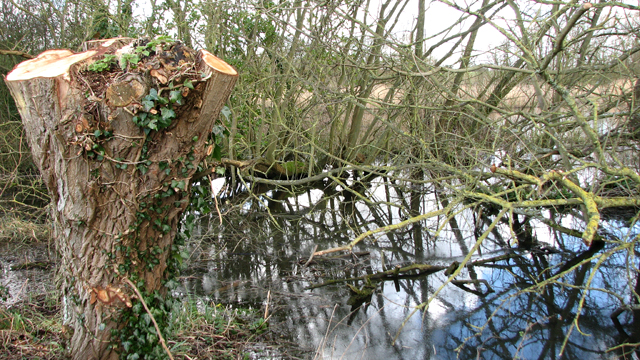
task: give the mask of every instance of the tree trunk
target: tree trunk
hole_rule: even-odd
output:
[[[236,70],[204,50],[196,53],[178,43],[150,43],[139,40],[128,46],[132,39],[109,39],[91,44],[93,49],[77,54],[67,50],[51,50],[18,65],[5,79],[14,98],[22,118],[28,142],[52,199],[55,241],[62,260],[60,267],[64,322],[73,333],[68,347],[73,359],[115,359],[123,349],[112,337],[111,330],[125,329],[129,324],[118,320],[118,315],[138,301],[125,280],[131,280],[145,294],[166,294],[163,282],[169,275],[173,244],[181,214],[188,205],[190,179],[210,149],[209,134],[237,79]],[[104,54],[117,54],[126,69],[122,70]],[[105,71],[95,70],[100,63],[109,67]],[[134,55],[138,55],[139,63],[132,63]]]

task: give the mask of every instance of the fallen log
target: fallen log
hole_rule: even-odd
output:
[[[127,284],[130,279],[145,296],[161,298],[167,293],[163,283],[171,277],[178,261],[174,244],[181,214],[189,202],[190,181],[200,163],[209,152],[209,134],[237,79],[237,71],[207,51],[194,52],[176,41],[117,38],[90,42],[83,53],[74,53],[68,50],[50,50],[19,64],[5,79],[21,115],[28,143],[52,199],[55,245],[61,256],[60,275],[65,325],[74,331],[68,347],[73,359],[114,359],[127,350],[122,344],[133,339],[130,330],[141,314],[135,314],[136,296]],[[130,317],[122,318],[128,310]]]

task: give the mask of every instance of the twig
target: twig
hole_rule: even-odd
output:
[[[218,203],[217,198],[217,194],[215,194],[215,190],[213,186],[213,182],[210,175],[207,175],[207,177],[210,183],[211,191],[211,195],[213,196],[217,213],[219,218],[219,222],[221,226],[223,223],[223,221],[222,216],[220,212]]]
[[[368,237],[382,232],[386,233],[395,230],[403,228],[411,224],[428,219],[432,217],[448,214],[457,202],[455,202],[444,208],[410,218],[397,224],[393,224],[371,230],[361,234],[348,244],[341,246],[316,252],[312,255],[319,256],[340,251],[351,251],[356,244]]]
[[[326,332],[322,340],[318,346],[317,350],[316,348],[316,353],[314,357],[314,360],[318,359],[319,353],[320,355],[321,348],[323,348],[326,343],[326,340],[330,330],[331,326],[331,322],[333,319],[338,304],[337,303],[334,307],[331,315],[328,322]]]
[[[266,321],[268,319],[269,313],[269,309],[270,295],[270,288],[268,291],[266,304],[265,307],[264,320]]]
[[[168,355],[171,360],[174,360],[173,356],[168,348],[157,323],[155,319],[147,305],[142,295],[138,289],[128,278],[124,278],[124,280],[135,292],[153,323],[158,335],[160,343]]]
[[[0,55],[14,55],[23,57],[28,59],[32,59],[36,57],[32,55],[25,52],[14,50],[1,50],[0,48]]]
[[[305,264],[304,263],[303,267],[307,267],[311,262],[313,258],[318,247],[318,245],[316,244],[309,258]]]

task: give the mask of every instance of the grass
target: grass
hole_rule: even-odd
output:
[[[65,333],[62,326],[60,310],[58,306],[58,300],[55,294],[49,293],[27,298],[9,308],[0,305],[0,352],[4,360],[23,359],[64,359],[63,348]],[[0,292],[6,298],[6,288],[0,286]]]
[[[282,349],[282,342],[270,331],[268,323],[256,309],[234,308],[212,303],[196,297],[183,299],[179,312],[175,313],[173,335],[168,338],[168,345],[175,359],[216,359],[295,358]],[[65,344],[67,340],[65,328],[62,324],[62,317],[57,294],[52,292],[25,299],[8,308],[0,304],[0,356],[3,360],[58,359],[65,359]],[[6,289],[0,286],[0,294],[6,298]]]
[[[253,358],[252,354],[256,355],[260,352],[277,352],[277,346],[270,333],[268,323],[256,310],[240,308],[233,308],[213,303],[197,298],[189,298],[184,300],[180,313],[176,315],[175,324],[179,324],[175,331],[175,340],[169,342],[171,350],[177,357],[205,359],[236,359]]]
[[[30,221],[26,221],[16,216],[9,215],[0,219],[0,242],[8,242],[6,241],[17,242],[44,241],[48,241],[50,238],[52,227],[50,223],[37,223]]]

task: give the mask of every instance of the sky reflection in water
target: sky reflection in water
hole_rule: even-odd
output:
[[[369,305],[354,311],[347,302],[351,294],[344,283],[306,291],[306,286],[326,280],[361,276],[383,270],[383,255],[385,268],[417,262],[445,266],[462,259],[474,245],[478,234],[496,217],[480,218],[469,209],[461,213],[441,231],[438,239],[432,239],[442,219],[433,219],[361,242],[354,251],[370,253],[357,259],[318,260],[307,267],[302,266],[317,245],[319,250],[343,245],[365,231],[401,221],[409,217],[410,189],[397,184],[390,185],[379,178],[365,191],[367,203],[338,188],[330,191],[311,189],[296,196],[272,190],[253,198],[243,194],[227,199],[232,203],[243,201],[241,206],[222,206],[223,224],[219,226],[217,213],[202,217],[199,233],[189,246],[193,254],[190,268],[183,281],[187,291],[218,303],[247,305],[263,309],[270,289],[271,327],[283,332],[295,343],[324,359],[470,359],[555,358],[578,359],[617,358],[618,353],[606,350],[617,345],[620,337],[609,315],[624,303],[631,304],[629,284],[635,284],[637,262],[633,253],[623,250],[611,253],[616,244],[606,244],[593,261],[584,262],[554,284],[538,289],[533,286],[553,277],[565,263],[587,249],[578,238],[559,234],[537,220],[531,220],[532,234],[543,250],[519,250],[507,223],[500,223],[484,242],[472,260],[514,252],[517,257],[464,270],[456,279],[485,279],[493,291],[482,297],[451,284],[445,285],[426,310],[419,310],[409,317],[417,305],[427,302],[448,278],[441,271],[427,276],[378,283]],[[633,238],[638,229],[631,231],[619,220],[604,223],[605,231],[623,242]],[[420,200],[423,213],[437,208],[435,192],[426,189]],[[565,226],[580,230],[579,221],[568,215],[556,215],[557,222]],[[623,325],[632,323],[631,311],[625,311],[620,318]],[[359,288],[364,281],[349,282]],[[578,311],[580,315],[576,329],[574,320]],[[486,286],[480,285],[480,292],[486,292]],[[588,283],[590,291],[581,290]]]

